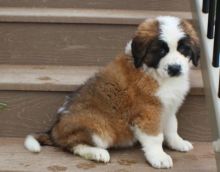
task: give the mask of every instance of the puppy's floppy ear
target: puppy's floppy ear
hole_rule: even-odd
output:
[[[141,36],[135,36],[132,41],[131,45],[131,49],[132,55],[134,59],[134,64],[136,68],[138,68],[142,66],[144,59],[147,54],[147,50],[149,46],[149,41],[145,40],[146,39],[139,37]]]
[[[196,66],[198,65],[198,62],[200,58],[200,46],[199,39],[196,32],[191,23],[190,23],[186,20],[182,20],[182,23],[181,24],[184,30],[187,35],[187,36],[190,40],[191,48],[192,52],[190,56],[190,60],[192,60],[193,65]]]
[[[190,45],[192,45],[191,50],[192,48],[192,52],[190,56],[190,61],[191,59],[194,66],[198,66],[198,64],[200,57],[200,47],[199,43],[196,42],[198,41],[194,42],[194,40],[192,40],[192,44]]]
[[[147,55],[148,48],[149,48],[152,41],[157,36],[159,31],[158,28],[159,28],[158,25],[159,25],[157,20],[153,19],[148,19],[139,25],[134,38],[133,39],[131,45],[131,49],[132,55],[134,59],[134,64],[136,68],[137,68],[141,67]]]

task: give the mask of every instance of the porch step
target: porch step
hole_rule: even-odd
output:
[[[21,90],[26,91],[24,90],[31,91],[72,91],[79,85],[84,83],[87,79],[95,74],[100,68],[96,66],[56,66],[34,65],[0,65],[0,72],[2,75],[0,81],[0,90]]]
[[[16,136],[23,137],[29,133],[36,132],[41,132],[46,131],[49,129],[56,119],[56,112],[61,105],[63,104],[65,96],[69,94],[69,92],[57,91],[0,91],[0,102],[6,103],[7,107],[1,111],[0,120],[0,136]],[[179,127],[179,131],[180,135],[187,139],[194,141],[212,141],[211,127],[209,117],[206,106],[205,97],[201,95],[189,95],[186,99],[178,114]]]
[[[56,118],[56,110],[63,104],[65,96],[71,91],[72,91],[101,68],[100,67],[94,66],[50,66],[37,65],[33,66],[17,65],[0,65],[1,80],[0,81],[0,102],[6,103],[7,107],[1,111],[0,120],[0,136],[22,136],[22,137],[31,132],[44,131],[48,129]],[[178,116],[179,120],[179,129],[182,136],[188,139],[198,141],[211,141],[211,135],[209,119],[207,112],[203,90],[203,85],[200,70],[192,69],[191,76],[191,83],[192,87],[191,91],[180,111]]]
[[[43,147],[42,152],[38,154],[31,153],[24,149],[23,144],[23,139],[19,138],[0,138],[1,147],[0,148],[0,171],[12,171],[16,172],[25,171],[43,171],[54,172],[63,171],[67,172],[69,171],[80,172],[86,170],[92,172],[101,172],[105,171],[112,172],[132,172],[136,171],[141,172],[145,171],[149,172],[153,172],[160,171],[152,168],[147,164],[142,151],[139,146],[134,148],[110,150],[111,162],[107,164],[97,163],[89,161],[83,159],[66,152],[64,152],[57,148],[51,147]],[[173,159],[174,163],[174,167],[165,171],[171,172],[175,171],[182,172],[216,172],[216,167],[213,150],[210,143],[202,142],[194,142],[194,150],[187,153],[183,153],[167,150],[165,151],[170,154]]]
[[[84,83],[87,79],[94,75],[94,74],[103,67],[93,66],[56,66],[34,65],[0,65],[0,71],[1,75],[0,84],[0,90],[21,90],[26,91],[24,90],[33,91],[71,91],[79,85]],[[197,69],[192,69],[190,73],[190,80],[192,88],[190,94],[195,95],[204,95],[203,88],[203,83],[201,75],[201,71]]]
[[[121,9],[115,8],[111,9],[99,8],[41,8],[32,8],[24,6],[25,7],[12,6],[8,1],[5,3],[0,0],[0,36],[1,40],[0,49],[0,64],[39,65],[67,65],[92,66],[96,65],[101,66],[107,64],[118,53],[123,51],[126,44],[133,36],[138,24],[147,18],[162,15],[172,15],[187,19],[191,21],[192,19],[192,15],[191,11],[176,10],[171,11],[163,9],[156,11],[146,8],[145,10],[135,9]],[[109,0],[109,2],[96,2],[103,4],[113,2],[113,0]],[[154,2],[164,4],[163,0],[158,0]],[[146,7],[145,2],[146,1],[142,0],[141,4]],[[175,7],[180,4],[173,1]],[[114,3],[118,3],[119,1],[114,0]],[[52,5],[52,2],[46,1]],[[130,2],[126,2],[126,8],[128,3]],[[146,4],[149,4],[148,0]]]
[[[192,20],[192,16],[191,12],[187,11],[162,11],[140,10],[133,10],[111,9],[88,9],[66,8],[16,8],[0,7],[0,22],[20,22],[53,23],[80,23],[93,24],[91,23],[98,24],[118,24],[122,25],[127,24],[137,25],[138,24],[147,18],[155,17],[159,15],[170,15],[179,17],[188,20]]]
[[[0,6],[3,7],[11,7],[40,8],[73,8],[82,9],[86,8],[91,9],[116,9],[137,10],[143,10],[164,11],[191,11],[190,2],[191,4],[190,0],[179,1],[173,0],[138,0],[138,4],[136,0],[117,1],[119,0],[84,0],[83,1],[79,0],[72,0],[74,1],[66,0],[27,0],[0,0]]]

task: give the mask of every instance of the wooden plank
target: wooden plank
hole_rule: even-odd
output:
[[[27,66],[21,65],[23,66],[17,65],[0,65],[1,80],[0,81],[0,90],[12,90],[45,91],[71,91],[75,88],[82,84],[89,78],[95,74],[101,67],[96,67],[88,66],[90,67],[82,66],[36,66],[38,65],[33,66],[29,65]]]
[[[188,96],[185,101],[184,105],[181,107],[179,112],[177,116],[178,118],[179,124],[178,129],[179,127],[179,132],[182,137],[190,140],[203,141],[205,138],[205,141],[211,141],[213,140],[212,133],[211,122],[207,107],[206,101],[204,96]]]
[[[45,91],[71,91],[78,86],[82,84],[89,78],[94,75],[97,71],[101,69],[101,67],[93,66],[54,66],[22,65],[0,65],[1,80],[0,81],[0,90],[14,90]],[[199,70],[192,69],[190,75],[191,86],[191,90],[190,95],[203,95],[203,83],[201,75],[201,71]]]
[[[0,64],[23,64],[46,65],[72,65],[101,66],[106,64],[114,58],[116,54],[122,52],[127,42],[131,39],[133,34],[136,29],[136,25],[109,25],[87,24],[68,24],[24,23],[0,23],[0,38],[1,42],[0,47]]]
[[[145,159],[142,151],[141,151],[139,146],[134,148],[120,149],[110,150],[111,162],[107,164],[97,163],[89,161],[83,159],[66,152],[64,152],[57,148],[51,147],[43,147],[42,153],[36,154],[31,153],[24,149],[23,144],[23,139],[15,138],[0,138],[1,145],[0,150],[0,171],[12,171],[16,172],[21,171],[43,171],[54,172],[63,171],[67,172],[71,171],[78,172],[84,171],[95,172],[101,172],[105,171],[112,172],[126,172],[141,171],[154,172],[159,171],[149,166]],[[216,167],[214,155],[212,148],[210,143],[202,142],[194,142],[194,150],[187,153],[183,153],[167,150],[166,151],[173,159],[174,163],[174,167],[172,169],[168,169],[165,171],[172,172],[212,172],[216,171]]]
[[[3,110],[1,110],[0,120],[1,118],[0,127],[0,136],[23,136],[30,132],[39,131],[43,131],[47,130],[56,118],[56,112],[59,107],[63,104],[65,96],[68,93],[62,92],[23,92],[13,91],[7,92],[1,91],[0,96],[0,102],[4,102],[8,106]]]
[[[0,102],[6,103],[7,107],[1,111],[0,120],[0,136],[24,136],[27,134],[32,132],[45,131],[52,125],[56,118],[56,112],[59,107],[63,104],[65,95],[67,95],[67,92],[42,92],[8,91],[0,91]],[[180,133],[184,138],[196,141],[211,141],[211,127],[209,122],[209,118],[205,103],[204,96],[188,96],[183,106],[180,111],[179,115],[179,129]]]
[[[215,152],[216,162],[218,171],[220,168],[220,152]]]
[[[69,9],[49,8],[0,8],[0,22],[28,22],[61,23],[84,23],[107,24],[138,24],[145,19],[155,17],[159,15],[167,15],[178,16],[178,17],[190,20],[193,18],[191,12],[167,11],[169,12],[163,11],[158,11],[136,10],[131,11],[127,10],[116,10],[110,9],[112,10],[104,9],[75,9],[67,8]]]
[[[136,25],[119,25],[79,24],[66,24],[26,23],[0,23],[0,38],[1,42],[0,47],[0,64],[12,64],[45,65],[72,65],[101,66],[106,64],[114,58],[119,53],[124,51],[124,48],[127,43],[133,36],[136,29]]]
[[[79,8],[100,9],[116,9],[137,10],[144,10],[161,11],[159,10],[168,11],[191,11],[190,4],[190,0],[179,1],[177,0],[138,0],[138,4],[136,0],[82,0],[32,0],[0,0],[0,6],[3,7],[31,7],[58,8]]]
[[[190,82],[191,90],[189,94],[192,95],[204,95],[203,83],[201,71],[197,68],[197,69],[192,68],[190,72]]]

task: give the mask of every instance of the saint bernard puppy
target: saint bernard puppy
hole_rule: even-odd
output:
[[[199,40],[191,24],[185,20],[169,16],[162,16],[152,19],[148,19],[140,24],[132,40],[128,43],[124,53],[118,56],[109,64],[87,81],[69,96],[63,106],[58,112],[58,118],[56,122],[48,132],[28,135],[25,140],[25,147],[32,152],[40,152],[42,145],[50,145],[57,146],[84,158],[107,163],[111,160],[107,148],[132,146],[136,142],[140,143],[147,161],[155,168],[169,168],[173,166],[172,158],[164,151],[162,146],[163,142],[170,148],[174,150],[186,152],[194,148],[192,144],[188,141],[181,138],[177,132],[177,123],[176,114],[190,88],[189,79],[189,60],[197,67],[199,56]]]

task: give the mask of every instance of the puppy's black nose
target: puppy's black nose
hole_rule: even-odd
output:
[[[181,66],[176,64],[172,65],[169,65],[168,68],[168,74],[171,76],[179,76],[181,73]]]

